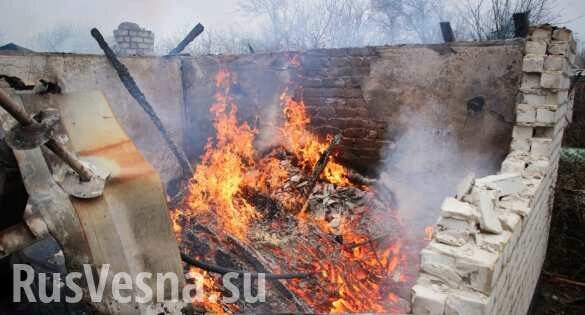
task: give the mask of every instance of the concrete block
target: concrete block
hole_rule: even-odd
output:
[[[539,27],[539,28],[532,28],[529,34],[529,41],[541,41],[548,42],[551,40],[552,36],[552,29],[550,28]]]
[[[499,197],[518,193],[524,190],[525,186],[520,173],[503,173],[505,174],[492,175],[481,178],[475,180],[475,185],[481,188],[485,188],[497,191]]]
[[[573,40],[573,38],[572,31],[568,29],[564,28],[558,28],[560,29],[555,29],[552,34],[552,39],[556,41],[566,41],[568,42]]]
[[[476,233],[475,222],[471,221],[467,221],[449,218],[441,218],[437,224],[435,232],[435,238],[438,242],[449,245],[456,246],[462,246],[466,244],[472,234]]]
[[[544,65],[543,69],[547,71],[557,71],[566,72],[566,74],[569,70],[569,65],[568,61],[566,57],[561,55],[549,55],[544,57]]]
[[[458,200],[451,197],[444,200],[441,206],[442,215],[443,217],[457,219],[471,221],[475,220],[479,217],[477,211],[473,205]]]
[[[522,221],[522,217],[516,213],[509,211],[501,209],[498,209],[497,212],[501,223],[504,230],[511,232],[515,231],[519,228]]]
[[[568,90],[561,90],[557,91],[547,91],[545,98],[546,98],[546,104],[553,105],[557,105],[564,104],[568,101],[569,97],[569,93]]]
[[[413,314],[428,315],[444,315],[445,303],[447,296],[445,293],[437,292],[432,289],[428,287],[419,285],[415,285],[412,289],[412,294],[413,298],[412,303],[412,310]]]
[[[527,41],[525,47],[525,54],[538,55],[545,55],[547,51],[547,43],[543,41]]]
[[[541,80],[540,84],[542,88],[555,89],[568,89],[570,86],[570,80],[563,72],[557,71],[544,71],[541,76]]]
[[[133,37],[132,40],[134,42],[141,43],[143,42],[143,38],[141,37]]]
[[[531,144],[530,154],[531,158],[536,159],[547,159],[550,157],[552,146],[552,141],[551,139],[539,138],[533,138]]]
[[[517,104],[516,113],[516,121],[520,123],[532,123],[536,122],[536,109],[534,106],[527,104]]]
[[[508,155],[504,161],[502,163],[501,171],[505,173],[519,173],[523,172],[526,167],[526,161],[517,157],[512,155]],[[528,150],[524,151],[529,153],[529,144],[528,146]],[[526,140],[522,140],[526,142],[528,141]]]
[[[548,124],[553,125],[556,121],[556,111],[551,110],[546,108],[538,108],[536,114],[536,122],[544,124]]]
[[[515,126],[514,125],[512,134],[513,138],[524,139],[528,139],[532,138],[534,129],[533,127],[519,126]]]
[[[533,105],[544,105],[546,102],[546,96],[544,95],[540,95],[532,93],[523,93],[522,97],[523,103]]]
[[[462,280],[458,273],[456,272],[455,267],[455,258],[425,248],[421,252],[421,270],[441,280],[447,284],[451,286],[457,286],[461,284]]]
[[[511,144],[511,151],[526,152],[526,153],[530,152],[530,147],[531,143],[530,139],[525,139],[513,138]]]
[[[485,251],[477,247],[467,248],[468,255],[456,257],[456,270],[464,280],[466,286],[486,294],[490,293],[495,282],[501,271],[497,266],[499,255]]]
[[[561,55],[568,56],[571,52],[571,43],[567,41],[552,41],[548,46],[548,53],[552,55]]]
[[[508,196],[503,198],[497,203],[498,207],[519,215],[522,217],[528,216],[531,211],[530,203],[530,199],[525,197],[517,196]]]
[[[445,307],[445,315],[487,315],[487,310],[488,298],[482,294],[469,292],[465,291],[456,291],[449,294],[446,300]]]
[[[548,160],[535,160],[537,161],[532,161],[528,163],[526,170],[526,173],[531,176],[539,175],[540,176],[544,176],[548,171],[551,164]]]
[[[488,190],[484,189],[479,189],[477,193],[478,193],[478,207],[480,215],[479,217],[480,229],[487,232],[494,233],[498,234],[502,232],[502,227],[494,208],[494,199],[492,194]],[[476,182],[477,185],[477,179]]]
[[[477,243],[480,248],[489,252],[495,253],[497,254],[501,253],[509,241],[512,235],[512,233],[508,231],[504,230],[501,234],[487,234],[481,233],[476,235],[476,239]]]
[[[540,55],[526,55],[523,60],[522,70],[525,72],[530,73],[539,73],[543,71],[544,67],[544,56]]]

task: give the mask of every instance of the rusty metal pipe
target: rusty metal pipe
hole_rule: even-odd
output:
[[[60,158],[75,171],[79,174],[79,178],[83,181],[90,181],[94,173],[86,166],[72,153],[66,149],[64,145],[52,139],[44,145]],[[0,87],[0,106],[5,110],[19,123],[24,126],[28,126],[34,123],[34,121],[22,107],[9,97],[9,95]]]

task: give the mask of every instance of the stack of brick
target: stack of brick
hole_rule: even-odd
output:
[[[116,41],[116,52],[121,55],[148,55],[153,53],[154,47],[154,34],[153,32],[140,27],[138,24],[129,22],[124,22],[119,25],[118,29],[114,30],[114,37]]]
[[[554,185],[556,181],[562,136],[572,114],[572,96],[569,77],[573,68],[576,46],[571,31],[546,25],[533,28],[527,41],[523,66],[523,77],[510,153],[503,162],[500,174],[475,179],[467,178],[460,186],[456,197],[446,199],[441,208],[441,215],[431,243],[421,253],[421,273],[413,289],[412,314],[466,314],[526,314],[545,258]]]

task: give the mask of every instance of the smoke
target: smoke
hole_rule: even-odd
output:
[[[444,198],[455,195],[457,185],[470,173],[480,176],[496,173],[499,162],[493,156],[461,147],[462,130],[458,130],[454,125],[446,125],[437,123],[419,113],[404,108],[401,113],[401,121],[408,121],[408,128],[397,141],[393,149],[385,155],[384,167],[379,185],[385,185],[393,191],[398,204],[400,217],[405,221],[405,225],[417,228],[435,224],[439,216],[440,206]]]

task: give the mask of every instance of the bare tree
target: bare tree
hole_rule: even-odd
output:
[[[413,41],[427,43],[438,41],[440,37],[439,23],[449,15],[446,9],[445,0],[371,0],[372,6],[378,14],[374,18],[388,35],[391,42],[402,41]]]
[[[461,15],[465,18],[466,24],[469,29],[469,34],[472,39],[477,40],[506,39],[514,37],[514,26],[512,18],[513,14],[519,12],[528,12],[531,23],[537,24],[553,22],[557,15],[553,9],[555,4],[556,0],[466,0],[464,4],[461,8]]]
[[[50,52],[65,52],[88,53],[99,53],[99,48],[91,36],[90,35],[90,27],[81,27],[73,25],[59,25],[46,30],[36,35],[31,42],[36,50]],[[111,43],[113,39],[111,35],[107,38]]]
[[[257,42],[259,42],[262,50],[291,50],[313,48],[357,46],[362,45],[368,41],[371,30],[369,26],[369,0],[241,0],[240,7],[243,12],[254,17],[263,19]]]

